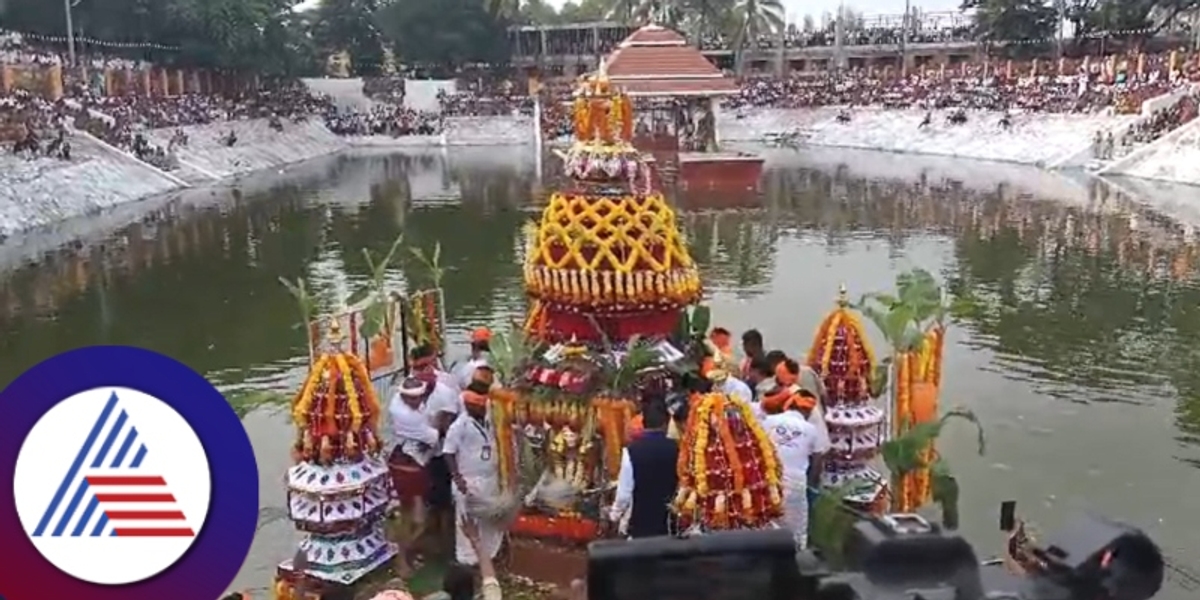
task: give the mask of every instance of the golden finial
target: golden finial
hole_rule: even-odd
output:
[[[839,285],[839,290],[836,302],[839,307],[845,307],[849,306],[848,294],[846,285],[843,283]]]
[[[341,352],[341,346],[344,338],[342,333],[340,320],[336,317],[332,317],[329,322],[327,333],[327,340],[329,347],[329,352],[335,354]]]

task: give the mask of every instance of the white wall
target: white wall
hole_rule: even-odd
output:
[[[968,124],[950,126],[945,120],[950,111],[935,111],[931,125],[926,128],[919,127],[926,113],[922,110],[896,110],[877,108],[855,108],[851,123],[843,124],[835,120],[840,108],[824,107],[811,109],[745,111],[739,119],[736,113],[718,122],[721,138],[726,141],[762,140],[770,133],[798,131],[806,145],[864,149],[946,156],[1045,166],[1051,165],[1088,147],[1096,130],[1127,124],[1137,116],[1042,114],[1014,114],[1012,130],[1002,130],[998,124],[1001,114],[988,111],[968,111]]]
[[[457,90],[456,82],[452,80],[419,80],[407,79],[405,83],[405,106],[410,109],[426,111],[439,111],[440,107],[437,100],[438,92],[443,90],[448,94],[454,94]]]
[[[361,78],[306,78],[301,81],[315,94],[321,94],[328,95],[339,108],[345,108],[357,110],[367,110],[375,103],[363,94],[363,82]]]

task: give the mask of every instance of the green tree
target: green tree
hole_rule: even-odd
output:
[[[1058,13],[1050,3],[1044,0],[963,0],[961,9],[975,11],[975,28],[980,39],[986,42],[1002,42],[1048,40],[1052,38],[1057,29]],[[1029,46],[1018,46],[1018,48],[1026,48]]]
[[[349,54],[353,72],[358,75],[377,75],[382,69],[384,61],[384,38],[376,24],[376,14],[380,8],[376,0],[321,0],[321,4],[316,8],[314,33],[319,46],[327,55],[344,50]]]
[[[606,7],[603,0],[581,0],[580,2],[570,1],[565,4],[559,11],[560,20],[565,23],[582,23],[602,21],[606,15]]]
[[[535,25],[548,25],[557,24],[561,22],[560,16],[554,7],[544,0],[526,0],[522,4],[519,11],[520,21]]]
[[[737,66],[739,73],[745,69],[745,50],[752,46],[758,38],[765,36],[777,36],[781,34],[785,26],[784,17],[785,12],[780,0],[738,0],[732,9],[736,29],[732,37],[737,54]]]
[[[448,73],[453,73],[459,66],[470,63],[487,63],[493,65],[507,65],[510,57],[506,20],[489,12],[484,3],[477,0],[396,0],[379,11],[377,19],[383,32],[394,43],[397,55],[407,62],[439,68]]]

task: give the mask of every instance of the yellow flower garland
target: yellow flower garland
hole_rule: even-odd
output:
[[[343,354],[335,357],[338,369],[342,376],[342,382],[347,395],[347,403],[351,416],[351,427],[353,431],[358,431],[362,425],[362,414],[357,391],[354,384],[354,372]]]
[[[662,195],[657,193],[644,196],[626,196],[618,198],[568,195],[555,193],[544,210],[538,229],[534,255],[527,257],[533,264],[559,269],[609,270],[629,274],[641,265],[654,272],[663,273],[673,269],[695,267],[676,224],[676,216]],[[655,257],[649,248],[651,244],[664,246],[665,252],[661,258]],[[584,246],[595,251],[590,260],[583,257],[580,251]],[[556,253],[564,248],[571,250],[556,257]]]
[[[292,412],[293,422],[299,427],[304,427],[308,425],[308,415],[312,407],[314,389],[322,374],[329,359],[328,355],[321,355],[312,366],[306,379],[295,401]]]

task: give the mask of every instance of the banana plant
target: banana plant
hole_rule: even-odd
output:
[[[881,448],[881,454],[894,482],[919,469],[930,467],[930,484],[934,502],[941,508],[943,525],[949,529],[956,529],[959,521],[959,487],[956,479],[952,474],[946,461],[936,450],[936,442],[947,423],[955,419],[964,420],[975,426],[977,433],[977,450],[980,457],[986,453],[986,441],[984,431],[973,411],[959,408],[946,412],[938,420],[919,424],[907,429],[904,433],[885,442]],[[926,463],[925,449],[934,447],[932,462]]]
[[[391,309],[392,304],[386,283],[386,279],[389,268],[403,242],[403,233],[396,238],[386,254],[378,260],[367,247],[362,252],[370,273],[368,280],[345,300],[348,306],[353,308],[365,302],[369,302],[362,310],[363,319],[359,330],[366,339],[372,339],[380,332],[390,328],[393,315]]]
[[[919,268],[896,276],[896,294],[878,293],[865,294],[854,308],[871,320],[885,337],[895,354],[918,350],[924,342],[926,332],[930,326],[943,324],[950,308],[944,298],[943,289],[929,272]]]
[[[409,248],[411,254],[426,270],[433,288],[437,289],[441,289],[444,275],[444,270],[440,263],[441,255],[441,249],[440,242],[436,242],[433,247],[431,253],[426,253],[422,248],[414,247]]]
[[[489,364],[494,370],[500,382],[513,382],[524,366],[535,356],[538,345],[535,340],[525,334],[519,326],[514,325],[506,331],[494,333],[490,342]]]
[[[854,526],[860,517],[850,509],[847,501],[850,497],[872,490],[874,484],[866,480],[852,482],[820,490],[812,506],[809,534],[809,546],[819,551],[821,556],[831,567],[838,568],[845,564],[845,545]]]
[[[293,282],[279,276],[279,281],[288,291],[296,301],[301,314],[301,321],[297,325],[298,328],[306,328],[315,316],[317,308],[316,300],[311,294],[304,279],[299,277]]]

